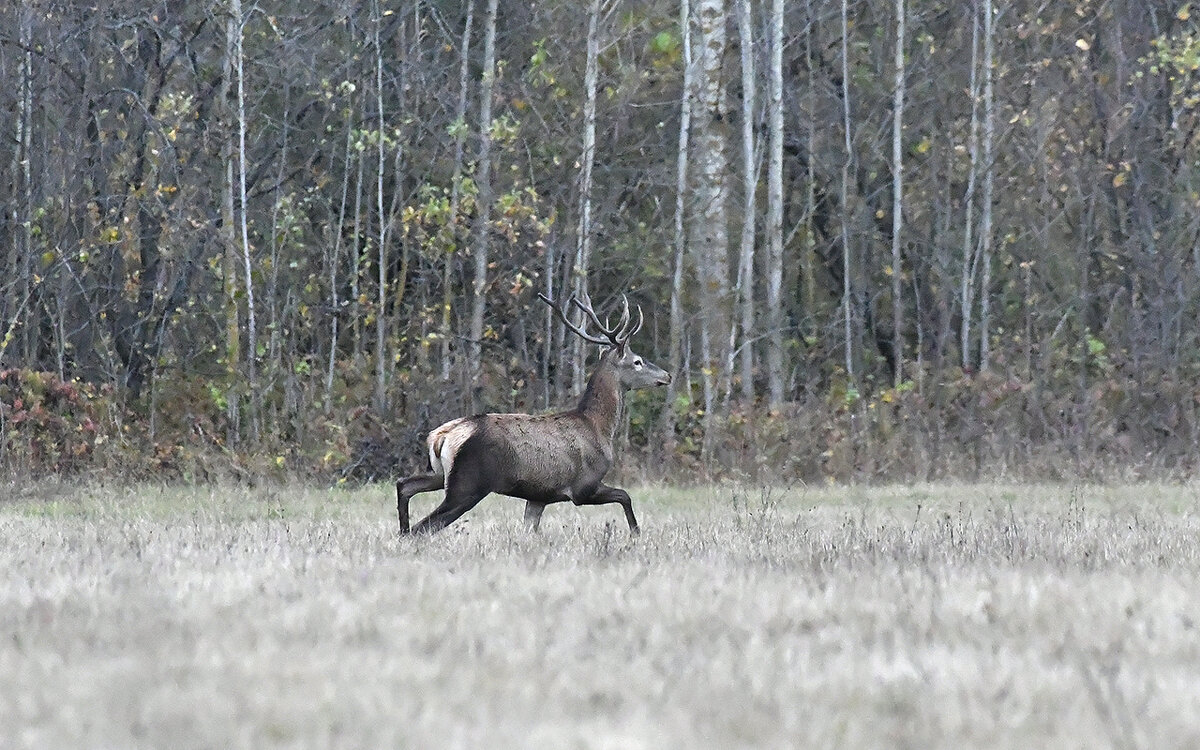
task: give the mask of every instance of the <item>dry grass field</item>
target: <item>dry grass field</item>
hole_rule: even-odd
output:
[[[538,537],[524,533],[518,501],[493,497],[440,537],[397,539],[391,489],[39,487],[0,487],[0,748],[966,748],[1200,748],[1200,487],[939,486],[765,490],[643,488],[634,495],[645,533],[630,542],[618,508],[551,507]]]

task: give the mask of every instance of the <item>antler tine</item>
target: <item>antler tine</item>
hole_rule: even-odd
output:
[[[563,307],[569,307],[572,303],[579,307],[580,304],[573,292],[569,297],[566,304],[562,307],[558,306],[555,302],[546,296],[539,292],[537,296],[554,310],[567,328],[577,335],[589,342],[605,346],[610,345],[611,341],[590,335],[584,330],[578,327],[571,322]]]
[[[637,305],[637,323],[631,325],[627,323],[617,335],[622,344],[626,343],[634,335],[643,327],[644,319],[641,305]]]
[[[630,310],[628,298],[625,294],[621,294],[623,303],[622,312],[616,329],[618,338],[621,338],[621,335],[629,324],[630,318]]]

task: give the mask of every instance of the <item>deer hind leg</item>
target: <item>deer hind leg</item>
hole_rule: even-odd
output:
[[[547,504],[531,501],[526,502],[524,517],[525,523],[528,530],[535,533],[539,531],[541,518]]]
[[[431,514],[411,528],[413,534],[423,533],[428,534],[436,533],[455,521],[465,513],[473,508],[489,493],[489,489],[485,487],[476,487],[460,482],[452,481],[447,489],[445,499]]]
[[[631,535],[636,536],[640,534],[640,530],[632,508],[631,498],[626,490],[601,484],[591,496],[585,499],[574,499],[575,505],[597,505],[614,503],[622,505]]]
[[[424,492],[442,489],[444,485],[444,477],[439,473],[428,473],[405,478],[400,480],[396,483],[397,509],[401,533],[409,533],[409,502],[414,495]]]

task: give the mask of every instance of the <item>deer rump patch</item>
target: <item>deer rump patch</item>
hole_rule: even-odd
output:
[[[442,474],[444,481],[448,482],[455,458],[462,445],[477,432],[477,425],[471,417],[464,417],[445,423],[429,433],[427,440],[431,470],[435,473]]]

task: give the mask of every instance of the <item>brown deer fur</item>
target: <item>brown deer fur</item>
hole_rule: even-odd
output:
[[[671,375],[631,351],[626,342],[642,325],[631,326],[627,302],[617,331],[602,326],[585,296],[583,303],[573,297],[567,303],[574,303],[608,339],[600,340],[567,322],[568,328],[590,341],[612,345],[602,356],[576,409],[543,415],[493,413],[455,419],[436,428],[427,437],[431,472],[402,479],[397,484],[397,510],[402,533],[409,532],[409,501],[415,494],[445,488],[444,502],[410,531],[433,533],[455,521],[491,492],[526,499],[526,524],[536,532],[544,509],[547,504],[570,501],[577,505],[617,503],[623,507],[631,533],[638,534],[638,526],[627,491],[601,483],[613,463],[615,433],[626,389],[668,384]],[[564,319],[564,311],[543,297]]]

